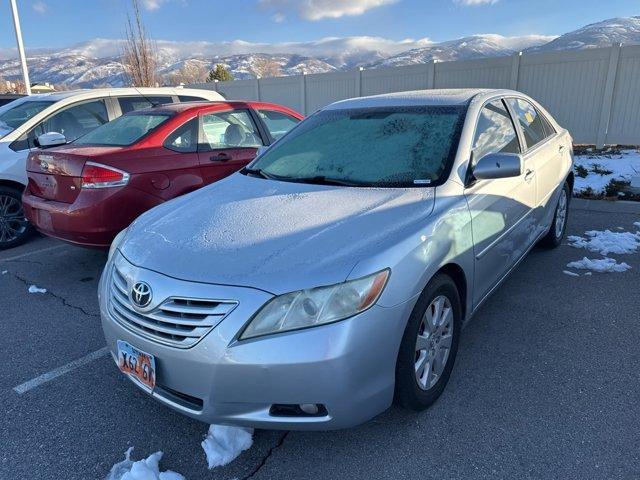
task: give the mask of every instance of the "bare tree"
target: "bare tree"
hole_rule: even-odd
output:
[[[260,56],[255,59],[253,67],[254,73],[257,78],[276,77],[282,75],[281,66],[276,61],[269,57],[265,56]]]
[[[170,85],[201,83],[205,81],[207,76],[207,68],[201,64],[187,61],[178,71],[165,75],[163,78],[164,83]]]
[[[127,17],[127,22],[126,37],[123,49],[122,61],[125,73],[132,85],[137,86],[151,87],[156,85],[157,79],[157,59],[155,47],[147,35],[146,30],[142,21],[140,8],[138,0],[132,0],[134,17],[133,20],[128,12]]]

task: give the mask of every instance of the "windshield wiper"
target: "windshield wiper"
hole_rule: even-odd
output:
[[[367,186],[367,184],[348,180],[329,177],[323,176],[316,176],[312,177],[302,177],[291,180],[301,183],[304,183],[326,185],[334,185],[343,186],[358,187]]]

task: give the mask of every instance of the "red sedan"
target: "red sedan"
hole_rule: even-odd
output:
[[[106,124],[65,146],[31,152],[27,164],[28,183],[23,196],[25,216],[41,233],[83,246],[108,247],[117,233],[128,226],[137,216],[163,202],[194,190],[230,175],[254,159],[258,147],[271,144],[304,118],[295,111],[279,105],[259,102],[196,102],[167,105],[129,113]]]

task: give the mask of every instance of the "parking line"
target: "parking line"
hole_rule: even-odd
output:
[[[69,246],[65,244],[60,244],[62,245],[57,245],[41,249],[28,252],[18,255],[11,257],[4,258],[0,258],[0,262],[6,261],[12,261],[26,257],[34,254],[41,253],[58,249]]]
[[[43,384],[53,380],[63,375],[81,367],[97,359],[107,355],[110,351],[106,346],[87,355],[39,376],[15,387],[13,389],[19,396]]]

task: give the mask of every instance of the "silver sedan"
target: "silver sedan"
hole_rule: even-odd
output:
[[[354,99],[333,103],[310,116],[241,171],[220,182],[164,204],[144,214],[114,240],[99,288],[103,331],[117,366],[137,385],[159,401],[187,415],[207,422],[264,428],[327,429],[348,427],[364,422],[388,408],[394,400],[413,411],[426,408],[440,396],[452,373],[462,327],[535,244],[557,247],[564,236],[572,183],[572,138],[541,105],[520,92],[504,90],[430,90]]]

